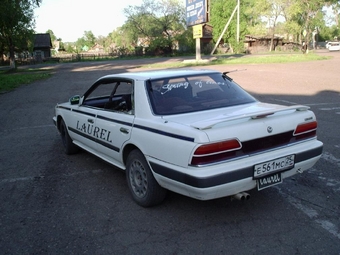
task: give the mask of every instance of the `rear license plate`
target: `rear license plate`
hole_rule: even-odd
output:
[[[273,173],[275,174],[268,175],[264,177],[259,178],[257,181],[257,186],[258,190],[261,190],[269,187],[278,184],[282,183],[282,180],[281,173]]]
[[[258,179],[259,178],[273,173],[278,172],[285,170],[290,169],[294,167],[294,163],[295,155],[290,155],[270,161],[255,165],[254,170],[254,179]]]

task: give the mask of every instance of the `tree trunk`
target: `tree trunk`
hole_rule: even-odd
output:
[[[4,50],[2,49],[0,49],[0,64],[3,65],[4,63],[4,56],[3,53],[4,55]]]
[[[269,51],[272,52],[270,51],[274,50],[274,34],[272,34],[270,43],[270,47]]]
[[[13,46],[12,42],[10,42],[10,47],[9,45],[10,53],[10,67],[11,69],[15,69],[16,68],[15,61],[15,57],[14,44]]]

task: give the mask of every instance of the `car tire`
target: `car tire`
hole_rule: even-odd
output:
[[[128,186],[134,201],[138,204],[144,207],[148,207],[156,205],[161,203],[164,199],[166,195],[166,190],[159,185],[155,179],[149,166],[143,154],[137,149],[134,149],[129,155],[127,159],[126,175]]]
[[[62,120],[61,119],[60,128],[60,133],[64,149],[65,153],[68,155],[74,154],[78,152],[79,151],[79,147],[76,146],[72,141],[71,137],[69,136],[67,128],[64,121]]]

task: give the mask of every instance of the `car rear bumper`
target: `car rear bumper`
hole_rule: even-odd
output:
[[[156,179],[162,187],[187,196],[202,200],[208,200],[232,195],[255,188],[258,182],[253,178],[254,172],[254,167],[256,164],[280,157],[286,155],[295,154],[295,163],[293,168],[288,170],[283,171],[281,175],[283,179],[304,171],[312,167],[318,161],[321,156],[323,148],[322,142],[315,140],[278,150],[225,163],[213,166],[197,168],[192,167],[186,168],[181,168],[155,160],[151,158],[149,162]]]

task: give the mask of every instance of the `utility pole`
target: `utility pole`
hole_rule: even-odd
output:
[[[232,14],[231,15],[231,16],[226,25],[224,28],[224,29],[217,41],[214,48],[210,54],[211,55],[213,55],[215,51],[218,46],[219,43],[227,29],[234,15],[238,8],[238,6],[236,6]]]
[[[237,0],[237,7],[238,5],[237,9],[238,7],[237,16],[237,41],[239,44],[240,38],[240,0]]]

